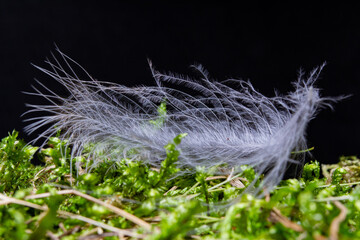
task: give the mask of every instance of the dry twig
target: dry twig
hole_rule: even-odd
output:
[[[173,187],[168,190],[168,191],[163,194],[165,196],[170,192],[175,190],[179,187],[175,186],[173,186]]]
[[[69,190],[61,190],[57,192],[57,194],[62,195],[71,194],[79,196],[93,202],[105,207],[106,208],[119,215],[136,224],[142,227],[148,231],[151,231],[152,227],[150,224],[139,218],[123,210],[112,205],[102,201],[96,198],[78,191],[76,190],[71,189]],[[40,193],[42,194],[30,195],[25,198],[26,199],[34,199],[47,197],[51,196],[51,193]]]
[[[58,214],[62,217],[66,217],[79,220],[90,224],[96,226],[100,227],[109,231],[119,233],[117,234],[129,236],[137,238],[143,238],[146,236],[139,234],[130,231],[117,228],[101,222],[96,221],[92,219],[79,215],[64,211],[57,211]],[[0,194],[0,199],[3,201],[0,201],[0,205],[11,204],[16,204],[44,211],[45,211],[49,210],[47,206],[43,206],[22,200],[6,196],[2,194]],[[37,195],[32,195],[35,196]]]
[[[344,221],[346,217],[347,213],[347,208],[342,204],[338,201],[334,201],[334,205],[341,210],[338,216],[334,218],[332,222],[331,223],[329,231],[329,240],[338,240],[338,237],[339,227],[342,221]]]
[[[305,230],[298,224],[293,222],[287,218],[283,215],[281,213],[279,209],[273,208],[270,214],[269,220],[274,223],[279,222],[284,226],[293,230],[297,232],[302,232]]]

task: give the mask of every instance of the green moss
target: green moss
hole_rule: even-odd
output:
[[[165,146],[166,158],[162,161],[160,169],[155,169],[145,163],[126,159],[115,162],[106,158],[90,172],[80,172],[76,175],[75,164],[84,161],[87,149],[83,156],[71,160],[66,143],[57,137],[51,138],[47,147],[36,153],[44,162],[44,166],[34,166],[31,162],[32,157],[38,149],[18,139],[18,133],[14,131],[0,142],[0,186],[2,193],[0,199],[7,195],[21,200],[36,193],[51,193],[50,196],[28,201],[49,208],[44,212],[33,208],[6,202],[0,205],[0,239],[46,239],[49,231],[58,236],[64,235],[62,239],[75,239],[91,234],[100,234],[93,225],[72,218],[62,218],[56,213],[60,210],[86,217],[107,225],[123,229],[130,229],[148,239],[278,239],[313,239],[319,236],[329,237],[331,224],[341,211],[333,202],[338,201],[347,209],[346,218],[340,223],[338,235],[339,239],[360,239],[360,191],[358,175],[359,161],[356,157],[342,157],[338,164],[321,166],[317,161],[305,165],[302,178],[284,180],[271,193],[268,197],[255,197],[249,192],[244,194],[244,188],[230,180],[225,176],[213,178],[227,166],[221,165],[212,169],[199,168],[193,173],[179,177],[175,177],[178,170],[177,163],[180,153],[176,148],[187,134],[181,134]],[[152,224],[152,230],[148,231],[128,219],[118,215],[112,211],[85,198],[68,194],[59,196],[56,192],[70,188],[75,189],[121,209]],[[252,181],[257,178],[255,170],[246,166],[241,166],[242,173],[234,178],[246,187]],[[296,226],[297,229],[283,223],[284,219]],[[115,235],[104,239],[118,239]],[[73,172],[68,168],[73,161]],[[322,169],[325,178],[321,178],[320,173]],[[64,156],[65,149],[68,154]]]

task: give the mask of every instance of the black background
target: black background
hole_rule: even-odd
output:
[[[22,138],[29,140],[36,136],[26,136],[21,130],[25,126],[20,115],[26,111],[25,103],[37,103],[41,100],[22,94],[21,91],[31,91],[31,85],[35,84],[34,76],[51,88],[56,88],[54,82],[29,64],[45,66],[44,60],[55,49],[54,42],[65,53],[72,57],[86,69],[98,80],[110,81],[132,86],[142,84],[150,86],[153,82],[147,62],[149,57],[158,69],[182,73],[190,73],[188,66],[196,62],[203,64],[209,71],[213,78],[223,80],[229,77],[250,79],[257,90],[271,97],[275,88],[284,93],[292,90],[290,82],[296,80],[299,69],[310,70],[326,61],[327,65],[322,74],[317,86],[323,89],[322,94],[326,96],[336,96],[346,94],[354,94],[351,98],[336,104],[333,112],[328,109],[321,111],[308,127],[309,146],[316,147],[312,154],[321,162],[336,162],[341,155],[357,155],[360,151],[358,137],[360,130],[358,115],[360,103],[360,72],[359,68],[360,58],[360,17],[355,6],[324,3],[318,6],[308,5],[276,3],[246,5],[237,5],[233,3],[195,3],[188,1],[179,2],[125,3],[114,1],[101,1],[101,5],[89,1],[0,1],[0,77],[1,85],[0,106],[1,114],[0,135],[4,138],[11,129],[18,129]]]

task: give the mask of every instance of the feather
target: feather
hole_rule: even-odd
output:
[[[57,49],[60,59],[53,55],[53,62],[47,61],[49,69],[36,67],[54,79],[67,89],[69,97],[59,96],[39,81],[39,85],[45,90],[37,90],[33,95],[44,97],[49,101],[49,105],[27,105],[31,108],[28,112],[40,112],[41,116],[28,119],[31,123],[25,129],[29,134],[46,126],[45,130],[35,139],[48,138],[56,134],[57,129],[62,129],[62,135],[72,145],[72,157],[80,155],[86,145],[94,144],[93,158],[97,164],[96,154],[100,151],[114,161],[127,157],[158,167],[167,154],[163,147],[181,132],[189,134],[178,147],[181,153],[177,166],[182,169],[181,174],[195,171],[197,166],[208,168],[223,164],[237,172],[241,171],[240,165],[250,165],[260,174],[266,173],[261,186],[270,189],[279,183],[289,165],[294,164],[299,166],[300,172],[304,161],[304,153],[293,154],[307,148],[305,135],[308,122],[314,117],[320,107],[331,106],[330,102],[341,98],[323,98],[314,84],[324,65],[314,69],[307,77],[301,72],[297,81],[293,83],[294,91],[284,95],[277,94],[273,97],[267,97],[256,91],[249,81],[231,79],[221,82],[211,80],[207,71],[200,64],[191,67],[201,76],[196,80],[189,77],[169,73],[165,74],[156,70],[149,61],[150,68],[157,86],[128,87],[114,83],[97,81],[73,60]],[[165,119],[159,128],[150,122],[158,119],[157,107],[165,100],[167,109]],[[76,73],[74,68],[79,68],[88,79],[83,81]]]

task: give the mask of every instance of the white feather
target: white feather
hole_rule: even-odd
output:
[[[232,79],[220,82],[210,80],[207,72],[200,64],[192,67],[202,76],[197,80],[173,74],[163,74],[155,70],[149,62],[157,86],[129,87],[118,84],[98,81],[92,78],[80,65],[58,50],[62,64],[53,56],[54,62],[47,61],[51,69],[36,67],[64,86],[70,93],[69,97],[61,97],[40,83],[47,93],[39,91],[35,94],[49,99],[50,105],[29,105],[32,109],[28,112],[40,112],[40,117],[29,119],[33,122],[24,129],[30,134],[43,126],[47,127],[38,138],[54,136],[58,128],[62,129],[62,136],[67,139],[72,146],[72,156],[80,155],[85,146],[92,143],[96,145],[93,158],[96,164],[96,153],[99,149],[108,154],[110,159],[116,161],[124,157],[120,152],[127,154],[129,149],[137,149],[129,157],[158,167],[165,156],[164,146],[180,133],[189,134],[178,147],[181,153],[178,165],[184,172],[193,170],[198,166],[210,167],[224,163],[230,168],[234,167],[236,171],[241,171],[240,166],[245,164],[254,167],[259,174],[266,173],[262,186],[270,189],[279,183],[290,163],[299,164],[300,170],[304,160],[304,154],[295,158],[292,152],[306,149],[305,129],[308,123],[315,115],[320,106],[329,105],[329,101],[338,100],[333,98],[322,98],[314,84],[323,66],[314,69],[306,79],[302,73],[294,84],[295,91],[283,96],[266,97],[254,89],[250,82]],[[157,128],[149,121],[156,119],[158,105],[165,100],[167,105],[166,121],[162,127]],[[79,68],[88,76],[88,80],[80,80],[71,66]],[[174,87],[178,85],[181,89]]]

